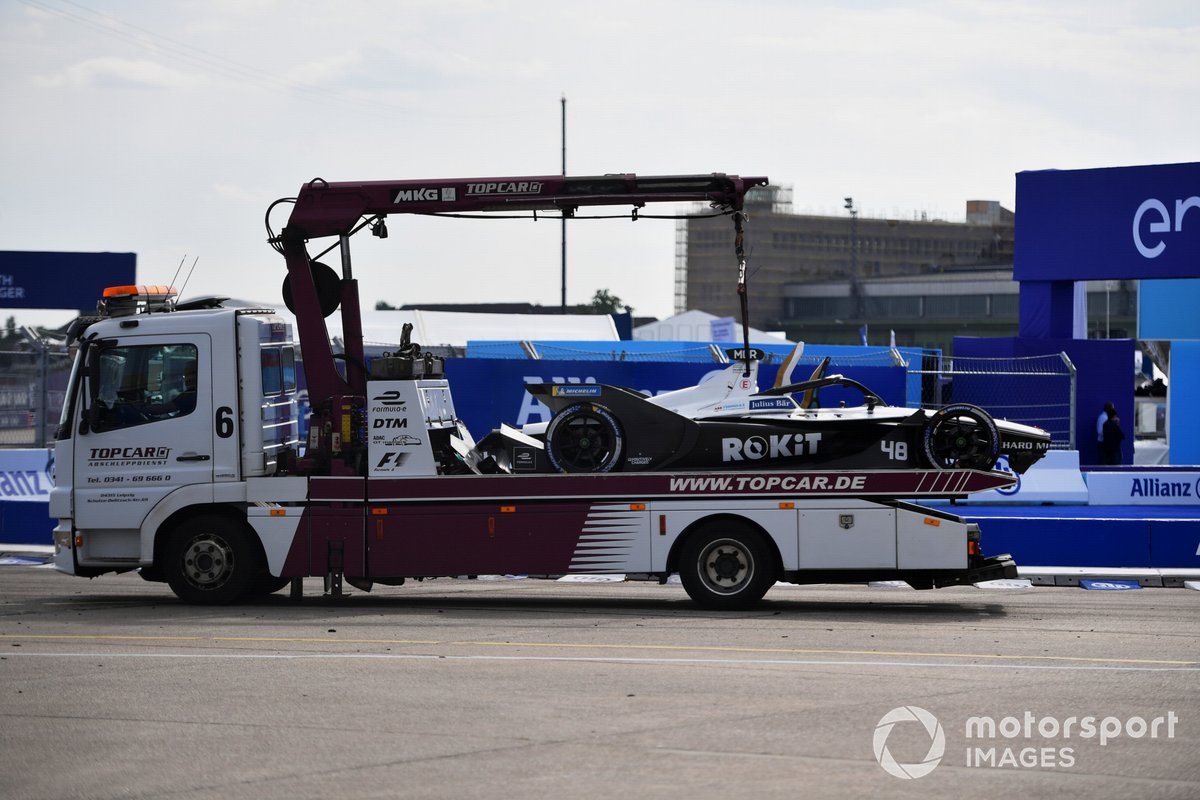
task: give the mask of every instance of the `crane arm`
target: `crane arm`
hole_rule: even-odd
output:
[[[314,402],[338,396],[365,394],[366,382],[358,289],[351,273],[348,238],[366,220],[379,221],[391,214],[439,214],[555,211],[571,217],[578,208],[594,206],[631,206],[636,209],[652,202],[705,202],[734,214],[742,211],[747,190],[767,184],[769,179],[715,173],[704,175],[638,176],[630,173],[576,178],[562,175],[353,182],[329,182],[319,178],[302,185],[283,233],[270,241],[285,256],[288,272],[286,291],[297,319],[310,394]],[[323,267],[315,267],[307,252],[306,241],[333,236],[341,237],[342,276],[321,288]],[[329,343],[324,317],[340,304],[346,353],[345,378],[339,375]]]

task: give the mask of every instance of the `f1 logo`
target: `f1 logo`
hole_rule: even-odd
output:
[[[390,469],[397,469],[401,467],[409,454],[402,452],[386,451],[374,469],[381,470],[390,465]]]

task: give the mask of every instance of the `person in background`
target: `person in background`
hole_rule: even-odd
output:
[[[1120,426],[1119,418],[1115,409],[1108,412],[1107,419],[1102,426],[1102,440],[1100,444],[1100,454],[1101,464],[1108,465],[1120,465],[1122,461],[1122,442],[1125,436]]]
[[[1104,440],[1104,436],[1103,432],[1104,426],[1108,419],[1110,413],[1116,414],[1115,405],[1111,402],[1106,402],[1097,419],[1096,426],[1097,440],[1098,444],[1102,444]]]

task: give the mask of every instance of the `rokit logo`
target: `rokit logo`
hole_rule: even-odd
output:
[[[1162,201],[1151,197],[1140,204],[1133,218],[1132,229],[1133,242],[1136,248],[1143,257],[1149,259],[1156,258],[1165,251],[1167,245],[1161,235],[1172,232],[1172,217],[1168,208]],[[1200,209],[1200,197],[1192,196],[1185,199],[1175,199],[1173,230],[1176,234],[1182,231],[1185,213],[1191,209]],[[1144,218],[1148,221],[1147,230],[1149,234],[1159,234],[1158,238],[1150,241],[1143,237],[1142,227]]]
[[[754,436],[744,439],[732,437],[722,437],[722,462],[750,460],[754,461],[766,458],[785,458],[816,454],[822,437],[822,433],[800,433],[766,436]]]

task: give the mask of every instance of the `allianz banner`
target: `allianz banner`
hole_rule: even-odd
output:
[[[50,490],[53,486],[54,463],[53,452],[45,449],[0,449],[0,501],[48,502]]]
[[[1021,172],[1016,175],[1016,216],[1014,278],[1019,281],[1055,281],[1200,277],[1200,162],[1190,163],[1078,170]]]

